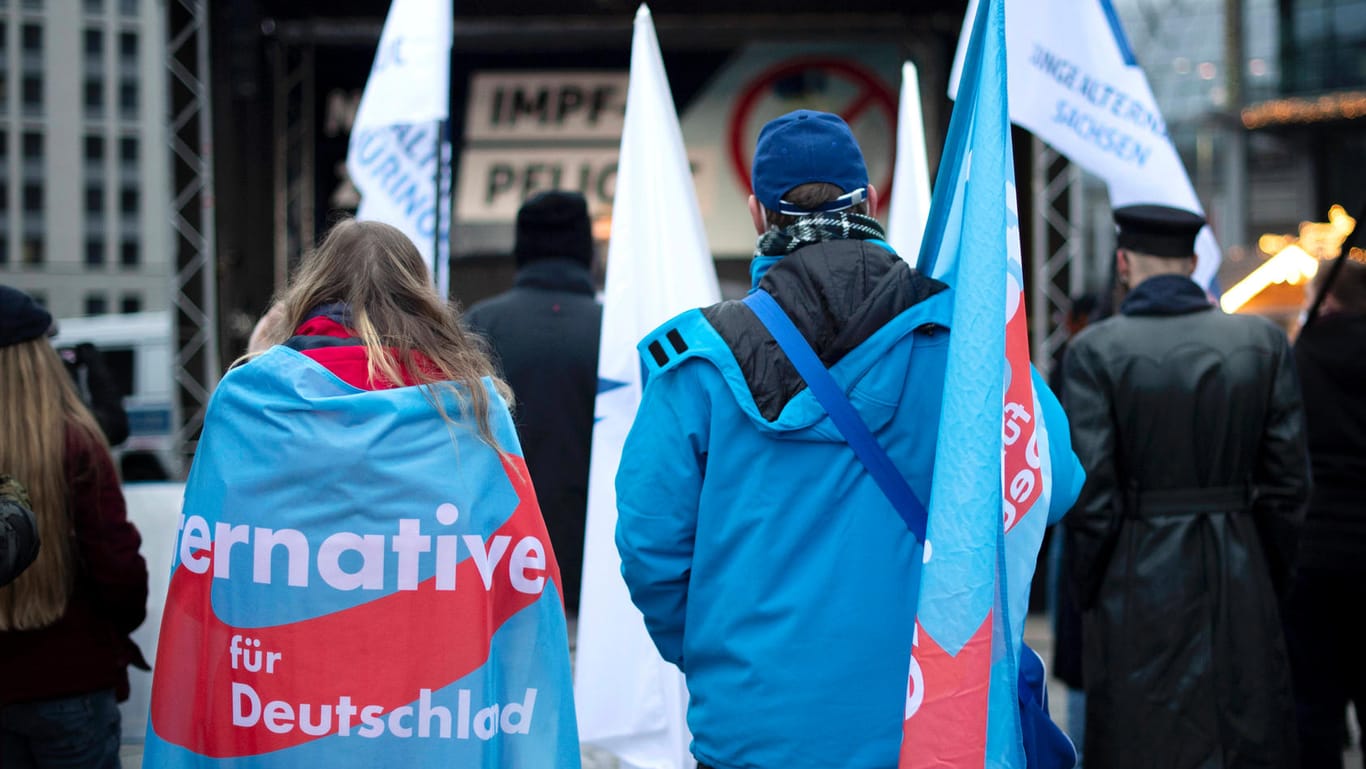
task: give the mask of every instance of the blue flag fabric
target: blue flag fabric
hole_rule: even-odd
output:
[[[955,297],[914,645],[908,687],[901,768],[1025,767],[1017,683],[1029,584],[1052,497],[1052,471],[1042,413],[1029,360],[1012,152],[1006,94],[1004,9],[1001,0],[979,2],[918,264],[921,270],[954,286]]]
[[[480,767],[579,766],[566,631],[556,564],[506,406],[489,385],[494,436],[506,453],[500,455],[464,423],[447,428],[421,387],[359,391],[298,351],[278,347],[227,374],[214,395],[187,488],[157,657],[144,767],[308,767],[439,766]],[[438,390],[449,414],[461,413],[455,395]]]

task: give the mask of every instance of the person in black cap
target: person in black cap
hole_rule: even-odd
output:
[[[583,557],[590,447],[597,385],[597,367],[602,308],[596,298],[592,276],[594,245],[585,197],[575,192],[549,191],[527,199],[517,214],[514,254],[518,267],[515,285],[509,291],[471,306],[463,318],[470,329],[489,339],[496,360],[515,397],[515,418],[524,453],[561,572],[566,609],[577,612]]]
[[[148,579],[137,530],[127,518],[124,499],[105,439],[90,410],[80,399],[58,355],[47,338],[53,318],[23,292],[0,285],[0,471],[20,479],[27,490],[42,543],[32,564],[10,584],[0,587],[0,765],[21,767],[50,766],[117,767],[120,716],[116,703],[129,697],[128,665],[148,667],[129,635],[145,619]]]
[[[1091,325],[1070,342],[1064,362],[1063,399],[1087,477],[1079,502],[1065,521],[1076,596],[1084,615],[1084,680],[1087,696],[1086,763],[1108,769],[1161,766],[1165,769],[1298,767],[1290,675],[1277,603],[1287,583],[1309,484],[1302,399],[1286,333],[1264,318],[1223,314],[1190,277],[1196,264],[1194,241],[1204,222],[1194,213],[1164,206],[1139,205],[1118,208],[1118,274],[1130,289],[1117,315]]]
[[[699,766],[720,769],[816,769],[896,766],[900,752],[907,699],[908,652],[914,635],[916,539],[765,326],[746,302],[730,301],[682,314],[648,335],[640,347],[647,380],[616,478],[618,517],[616,536],[625,581],[660,654],[683,671],[689,690],[688,721]],[[861,150],[847,124],[834,114],[801,110],[779,117],[762,127],[755,150],[749,207],[758,238],[751,271],[753,287],[768,293],[810,346],[920,499],[929,500],[953,301],[948,286],[913,269],[886,244]],[[1055,472],[1051,519],[1068,509],[1081,483],[1060,406],[1036,376]]]

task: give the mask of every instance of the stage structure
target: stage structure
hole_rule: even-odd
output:
[[[173,414],[177,451],[188,460],[197,443],[208,401],[220,375],[218,339],[211,111],[209,84],[209,0],[170,0],[168,7],[167,65],[170,73],[170,142],[173,192],[171,224],[174,235],[174,261],[172,293],[172,326],[175,349]]]

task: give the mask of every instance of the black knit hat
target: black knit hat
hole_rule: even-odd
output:
[[[594,251],[592,233],[586,200],[582,194],[575,192],[549,191],[535,195],[523,204],[517,215],[514,256],[519,267],[537,259],[550,258],[567,258],[591,267]]]
[[[0,285],[0,348],[27,341],[45,335],[52,326],[53,317],[26,293],[5,285]]]

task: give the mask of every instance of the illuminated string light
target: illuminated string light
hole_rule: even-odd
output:
[[[1366,91],[1349,91],[1310,98],[1299,97],[1271,100],[1248,106],[1241,111],[1242,124],[1249,129],[1256,129],[1272,125],[1315,123],[1333,120],[1348,120],[1366,117]]]

